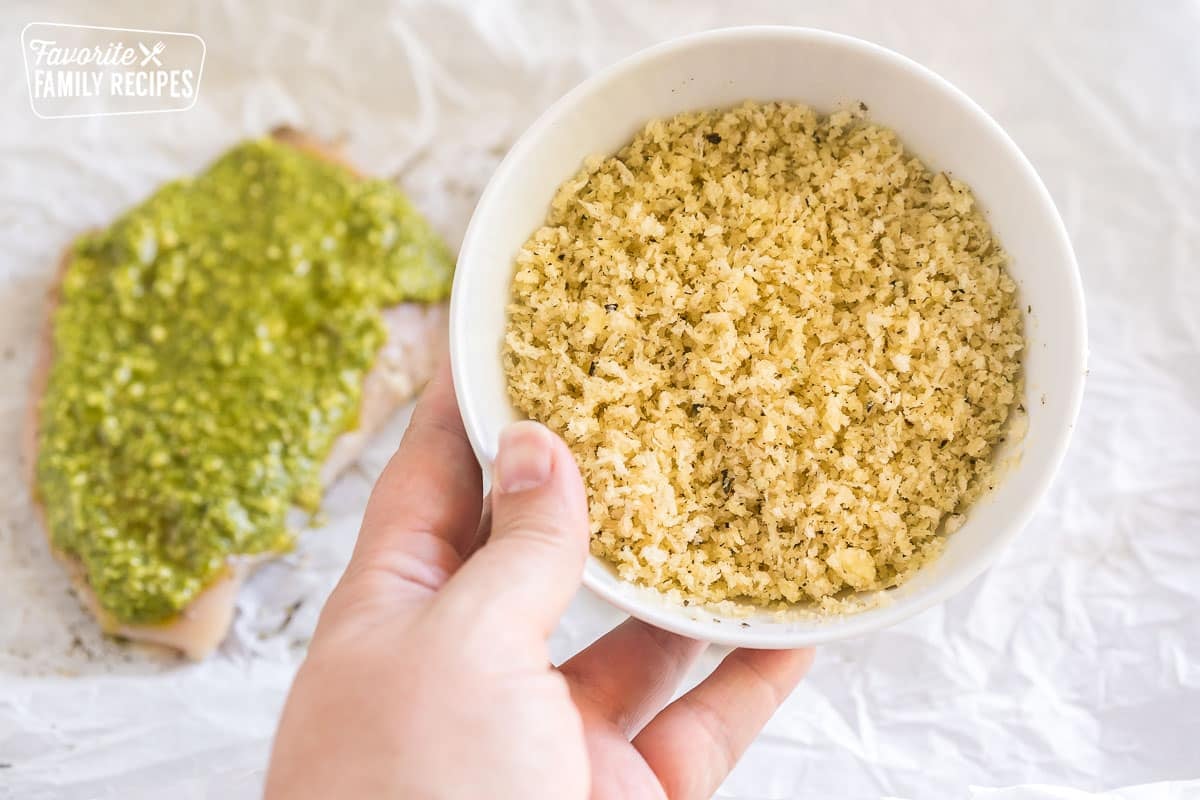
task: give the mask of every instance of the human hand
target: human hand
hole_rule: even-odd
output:
[[[675,800],[710,797],[754,736],[807,670],[813,651],[733,651],[706,680],[671,704],[666,704],[705,645],[629,620],[556,669],[550,663],[546,640],[579,584],[588,538],[586,498],[579,472],[565,444],[539,424],[521,421],[501,436],[489,509],[483,509],[481,474],[460,422],[448,369],[443,369],[421,399],[403,441],[373,490],[352,560],[324,609],[308,653],[292,687],[274,745],[265,793],[269,800],[316,798],[671,798]]]

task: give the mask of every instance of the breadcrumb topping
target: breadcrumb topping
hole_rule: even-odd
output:
[[[748,102],[731,110],[690,113],[652,122],[613,158],[593,158],[558,191],[545,224],[524,244],[516,263],[503,359],[512,399],[519,410],[557,431],[574,451],[589,491],[593,553],[612,562],[620,576],[689,601],[710,604],[737,601],[774,607],[805,603],[833,613],[855,593],[895,587],[940,551],[943,535],[961,525],[964,510],[994,479],[989,458],[1020,395],[1021,319],[1004,253],[965,184],[932,171],[905,149],[894,132],[846,111],[823,116],[800,104]]]

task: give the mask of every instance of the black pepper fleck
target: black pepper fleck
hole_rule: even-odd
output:
[[[705,139],[712,144],[718,144],[723,140],[720,134],[714,132],[705,135]]]
[[[607,312],[613,312],[617,310],[618,306],[614,303],[607,303],[604,307]]]
[[[282,633],[292,622],[296,614],[303,604],[303,598],[294,602],[290,605],[286,609],[283,621],[275,632],[277,634]]]

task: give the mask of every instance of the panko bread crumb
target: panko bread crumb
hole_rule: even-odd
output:
[[[561,434],[579,462],[589,491],[593,553],[613,563],[621,577],[700,604],[737,602],[774,607],[803,603],[834,613],[851,594],[895,587],[940,551],[943,535],[995,477],[989,457],[1020,394],[1021,319],[1003,251],[964,183],[930,171],[888,130],[847,111],[825,116],[799,104],[748,102],[731,110],[690,113],[652,122],[613,158],[594,158],[558,191],[545,224],[522,246],[516,264],[503,357],[512,402],[523,412]]]

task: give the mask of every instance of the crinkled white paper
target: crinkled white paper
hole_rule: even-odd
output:
[[[1200,512],[1200,10],[1196,2],[869,3],[429,0],[409,5],[324,2],[245,4],[230,1],[195,5],[120,3],[7,4],[0,15],[0,453],[0,798],[252,798],[258,795],[275,718],[323,599],[346,560],[368,488],[403,430],[399,419],[328,498],[329,527],[306,536],[297,554],[264,569],[244,591],[234,634],[217,656],[199,666],[151,657],[104,640],[80,611],[32,518],[16,452],[42,302],[60,250],[75,233],[106,221],[165,179],[198,169],[229,143],[283,122],[345,141],[350,157],[370,171],[396,177],[452,243],[459,240],[479,191],[508,146],[541,109],[589,73],[646,45],[686,32],[724,25],[766,23],[811,25],[859,35],[916,58],[966,90],[1006,127],[1041,172],[1071,231],[1087,291],[1092,359],[1082,417],[1063,471],[1034,521],[991,572],[943,606],[886,632],[822,649],[813,672],[768,726],[723,789],[723,797],[783,797],[1200,798]],[[207,39],[207,57],[197,106],[183,114],[40,121],[29,110],[19,44],[20,27],[34,20],[194,32]],[[562,657],[599,635],[619,617],[590,596],[579,596],[554,639]]]

